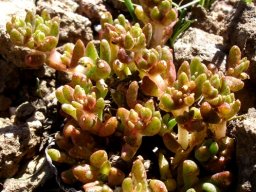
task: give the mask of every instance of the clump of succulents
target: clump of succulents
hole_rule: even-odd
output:
[[[40,67],[45,61],[46,57],[46,53],[49,52],[56,47],[58,43],[59,33],[59,18],[57,17],[51,18],[49,14],[46,10],[43,10],[40,16],[31,11],[27,11],[25,19],[22,19],[15,16],[12,17],[11,21],[6,23],[6,32],[10,35],[10,39],[13,44],[18,46],[27,47],[33,51],[27,55],[25,62],[29,67],[34,68]]]
[[[134,12],[138,19],[142,21],[144,24],[151,23],[152,27],[152,39],[150,43],[151,46],[154,47],[158,45],[164,45],[169,38],[171,37],[173,30],[174,25],[175,25],[178,20],[178,16],[177,11],[173,8],[172,7],[172,0],[162,0],[158,1],[144,0],[140,0],[140,5],[135,8]]]
[[[155,111],[154,104],[152,100],[148,100],[144,105],[144,106],[140,104],[135,104],[134,109],[128,110],[124,108],[118,108],[117,112],[117,116],[121,121],[121,126],[123,126],[123,131],[125,143],[122,148],[121,157],[125,160],[130,160],[135,154],[139,148],[142,142],[142,137],[145,136],[151,136],[155,135],[160,131],[161,127],[161,116],[159,111]]]
[[[234,140],[227,136],[227,122],[238,113],[241,103],[235,97],[234,93],[244,87],[243,80],[249,77],[245,72],[249,66],[249,62],[246,58],[242,58],[240,50],[236,45],[231,48],[228,56],[226,73],[221,71],[211,65],[207,66],[196,57],[189,62],[184,61],[176,72],[173,61],[172,50],[165,44],[171,35],[173,27],[177,21],[177,11],[173,9],[171,0],[140,0],[140,5],[135,7],[135,14],[141,23],[131,23],[121,14],[115,20],[109,13],[103,14],[101,22],[100,41],[97,47],[92,40],[86,45],[79,39],[75,44],[69,43],[62,46],[62,51],[56,49],[58,33],[57,23],[44,11],[41,17],[29,13],[25,21],[14,19],[7,26],[7,30],[14,44],[37,50],[45,54],[45,61],[47,65],[57,70],[66,72],[72,75],[70,82],[56,89],[56,96],[61,106],[61,110],[65,117],[65,123],[62,131],[57,133],[55,137],[56,146],[47,150],[48,154],[55,164],[66,164],[68,169],[60,174],[64,183],[71,185],[75,183],[81,183],[85,192],[98,191],[112,191],[117,188],[124,192],[146,192],[185,191],[189,192],[200,191],[219,191],[229,186],[232,180],[232,175],[227,166],[231,159],[234,148]],[[157,136],[163,140],[163,149],[151,149],[158,158],[157,167],[160,178],[151,177],[147,172],[140,149],[146,137],[154,140]],[[117,152],[101,144],[115,143],[120,153],[119,160],[132,170],[123,170],[110,161],[112,154]],[[30,26],[33,26],[31,34],[24,30]],[[50,40],[56,42],[49,45]]]
[[[131,192],[135,191],[142,192],[151,192],[149,191],[156,192],[166,192],[168,191],[165,185],[162,181],[155,179],[153,179],[147,180],[147,176],[145,167],[143,163],[143,159],[144,158],[140,157],[138,159],[134,161],[132,167],[130,175],[123,180],[122,185],[122,191],[125,192]]]
[[[20,46],[23,46],[45,52],[50,51],[57,46],[58,41],[59,29],[59,21],[58,17],[51,18],[49,14],[46,10],[42,10],[41,16],[37,15],[30,11],[27,12],[25,20],[18,18],[14,16],[12,17],[11,21],[6,23],[6,31],[10,34],[10,38],[13,43]]]

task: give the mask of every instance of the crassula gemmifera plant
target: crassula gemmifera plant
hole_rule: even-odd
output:
[[[33,68],[37,68],[43,65],[47,56],[47,53],[56,47],[58,42],[59,36],[59,18],[57,17],[51,18],[49,14],[46,10],[43,10],[40,16],[31,11],[27,12],[25,19],[22,19],[15,16],[12,17],[11,21],[6,23],[6,32],[10,35],[10,39],[13,44],[19,46],[26,47],[32,50],[26,57],[25,62],[28,67]]]
[[[109,192],[113,191],[132,192],[160,192],[175,191],[198,192],[202,191],[213,192],[225,190],[232,182],[232,174],[228,167],[234,150],[234,140],[227,135],[227,122],[238,113],[241,103],[235,97],[235,92],[243,88],[243,80],[249,78],[245,71],[249,68],[249,62],[246,58],[242,58],[240,50],[237,46],[233,46],[230,50],[227,61],[227,68],[225,72],[221,71],[211,65],[207,66],[197,57],[188,62],[184,61],[176,72],[173,60],[172,49],[165,43],[171,36],[173,27],[177,21],[177,11],[172,7],[172,0],[139,0],[140,4],[135,7],[136,23],[128,21],[124,15],[120,15],[114,20],[109,12],[102,15],[98,46],[92,41],[85,45],[81,40],[63,45],[61,49],[55,49],[58,42],[58,18],[51,19],[47,12],[43,11],[40,17],[29,12],[25,20],[14,18],[6,26],[11,40],[15,45],[27,47],[43,55],[43,62],[54,69],[71,74],[70,82],[57,88],[55,94],[61,106],[61,111],[65,118],[63,129],[55,134],[55,146],[48,149],[47,154],[56,165],[64,164],[66,168],[60,175],[62,181],[70,186],[74,184],[87,192]],[[153,140],[149,147],[155,158],[149,159],[153,155],[143,151],[143,147],[148,147],[144,140]],[[146,167],[147,158],[153,162]]]
[[[51,18],[49,14],[46,10],[43,10],[40,16],[33,13],[29,11],[27,12],[25,20],[18,18],[14,16],[12,17],[11,21],[6,23],[6,31],[10,34],[10,38],[13,43],[20,46],[25,46],[29,48],[38,50],[43,52],[50,51],[57,46],[58,41],[59,29],[59,21],[58,17]]]

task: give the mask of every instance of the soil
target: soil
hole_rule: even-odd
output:
[[[59,113],[59,107],[54,92],[58,86],[67,82],[69,77],[65,74],[54,70],[45,65],[35,69],[26,68],[23,61],[29,50],[12,45],[9,37],[5,31],[5,24],[13,15],[24,16],[26,10],[35,10],[40,13],[44,8],[48,10],[52,16],[57,16],[61,17],[60,32],[60,46],[67,42],[75,43],[77,39],[81,39],[85,44],[92,40],[97,40],[101,13],[109,10],[114,17],[120,13],[126,14],[129,19],[129,14],[124,4],[114,0],[61,0],[52,0],[48,1],[40,0],[30,0],[18,1],[6,0],[0,2],[1,19],[0,24],[0,151],[0,191],[9,192],[25,191],[52,192],[62,191],[54,175],[54,170],[47,161],[45,154],[45,150],[53,138],[55,133],[63,126],[63,118]],[[229,123],[229,131],[236,139],[235,167],[237,167],[236,184],[232,187],[239,192],[251,192],[256,191],[256,155],[255,151],[256,135],[255,127],[256,117],[256,70],[256,4],[247,5],[238,0],[219,0],[214,2],[210,10],[206,10],[199,6],[192,8],[189,17],[195,21],[187,31],[179,37],[173,48],[175,63],[177,68],[183,60],[190,61],[194,56],[199,56],[205,64],[213,64],[225,72],[225,61],[230,47],[235,44],[239,46],[242,52],[251,62],[249,73],[251,78],[245,82],[245,88],[238,92],[236,96],[243,103],[240,112],[241,117]]]

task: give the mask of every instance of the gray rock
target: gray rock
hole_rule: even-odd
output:
[[[247,113],[248,109],[256,106],[256,94],[251,94],[255,92],[255,84],[254,86],[252,82],[248,80],[246,82],[245,80],[245,84],[244,88],[237,92],[236,93],[235,95],[237,99],[238,99],[242,102],[241,103],[240,113]]]
[[[102,13],[106,12],[107,10],[104,4],[103,5],[103,0],[78,0],[79,5],[80,5],[78,9],[78,13],[79,13],[88,17],[91,21],[96,22],[94,21],[99,22],[101,17]]]
[[[112,5],[115,9],[125,11],[127,11],[127,9],[125,5],[122,1],[112,0],[106,0],[107,4],[108,4]],[[134,0],[133,2],[135,3]]]
[[[78,3],[75,2],[77,1],[71,0],[51,0],[43,1],[39,0],[37,3],[37,7],[38,6],[42,5],[43,2],[47,2],[46,3],[51,5],[52,6],[54,7],[52,8],[62,9],[64,11],[71,12],[75,13],[79,7]]]
[[[234,132],[236,139],[237,143],[236,148],[236,157],[238,172],[237,191],[240,192],[251,192],[256,191],[256,136],[256,126],[255,128],[256,120],[256,109],[251,107],[243,120],[236,120],[236,121],[232,123],[234,127]]]
[[[19,142],[16,138],[21,139],[19,138],[23,138],[24,141],[27,135],[28,137],[28,133],[20,129],[19,130],[17,126],[13,126],[11,121],[9,120],[11,119],[2,119],[1,117],[0,122],[0,173],[0,178],[5,178],[12,177],[18,170],[18,164],[21,160],[23,156],[22,152],[20,150],[19,152],[20,145],[21,146]],[[14,138],[16,137],[15,136],[19,135],[19,137]]]
[[[42,127],[42,123],[46,117],[37,115],[32,117],[31,117],[24,123],[18,122],[14,125],[14,121],[7,118],[6,119],[0,118],[0,178],[8,178],[14,176],[18,172],[20,165],[21,161],[26,158],[30,158],[34,156],[36,152],[36,148],[40,146],[41,138],[37,133]],[[37,117],[41,117],[38,120]]]
[[[69,2],[72,2],[66,0],[61,3],[57,0],[53,0],[49,1],[39,0],[37,4],[38,12],[40,12],[44,9],[48,10],[51,16],[59,16],[61,21],[60,26],[60,42],[62,43],[71,42],[75,43],[78,39],[81,39],[85,44],[89,41],[93,39],[93,36],[91,27],[91,23],[89,19],[83,16],[73,12],[75,11],[73,4],[70,9]]]
[[[235,13],[232,20],[230,20],[229,27],[228,32],[229,30],[229,40],[230,46],[234,45],[234,44],[239,46],[244,56],[248,57],[248,59],[252,62],[248,71],[251,79],[254,83],[255,85],[256,81],[256,29],[256,6],[252,4],[248,5],[242,2],[241,1],[238,5]]]
[[[22,168],[22,174],[17,178],[10,178],[6,179],[3,185],[3,189],[2,192],[12,192],[23,191],[30,192],[35,191],[35,189],[49,178],[52,173],[44,156],[35,156],[29,163],[25,163]]]
[[[193,23],[193,27],[196,27],[201,29],[207,32],[212,33],[218,35],[224,35],[226,32],[226,25],[229,21],[232,14],[235,10],[234,8],[236,4],[239,0],[217,0],[219,1],[214,1],[212,5],[211,6],[210,10],[206,10],[206,9],[200,6],[198,6],[192,7],[192,10],[191,19],[196,19],[196,22]]]
[[[15,3],[14,4],[13,0],[3,0],[5,1],[0,1],[0,11],[1,15],[0,24],[0,30],[5,29],[6,22],[10,20],[13,15],[15,15],[19,17],[25,17],[26,13],[26,10],[35,10],[35,0],[29,0],[15,1]]]
[[[208,33],[199,29],[191,27],[184,33],[182,37],[180,37],[174,45],[174,50],[175,58],[178,63],[179,64],[183,62],[185,60],[190,61],[193,57],[197,56],[201,58],[202,62],[206,64],[212,63],[223,70],[225,69],[225,53],[221,50],[225,49],[223,47],[223,38],[220,36]]]
[[[31,116],[32,116],[35,111],[35,107],[30,103],[29,102],[25,102],[21,104],[21,106],[20,104],[16,110],[16,119],[18,119],[22,121],[26,120],[27,119]]]

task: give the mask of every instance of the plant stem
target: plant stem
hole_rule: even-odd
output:
[[[189,138],[190,136],[188,131],[184,128],[182,124],[178,124],[178,142],[184,150],[186,150],[189,144]]]
[[[219,123],[217,124],[209,124],[209,127],[211,130],[215,135],[216,139],[219,139],[225,137],[226,135],[227,126],[226,125],[227,121],[223,120]]]
[[[185,151],[187,149],[189,144],[190,136],[189,132],[184,128],[182,124],[178,123],[178,140],[177,140],[178,142]],[[172,112],[175,118],[176,117],[182,115],[185,111],[188,112],[189,108],[190,107],[186,106],[180,109],[174,110]]]
[[[136,17],[134,13],[134,9],[133,4],[131,0],[124,0],[124,2],[130,14],[135,21]]]

